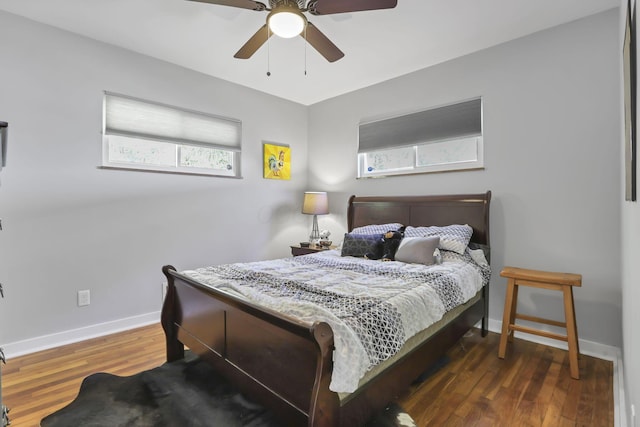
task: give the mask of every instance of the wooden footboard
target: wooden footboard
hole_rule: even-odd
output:
[[[184,357],[184,344],[196,354],[214,365],[220,372],[249,396],[272,410],[281,420],[289,425],[329,426],[336,425],[339,404],[337,396],[328,389],[331,377],[333,344],[333,333],[326,323],[306,324],[266,309],[257,307],[232,295],[203,285],[177,273],[173,267],[166,265],[163,269],[168,281],[168,290],[162,313],[162,324],[167,338],[167,360],[172,361]]]
[[[338,396],[329,390],[332,366],[333,334],[328,324],[322,322],[307,324],[251,304],[223,291],[208,287],[177,273],[172,266],[164,266],[163,271],[168,281],[168,289],[162,312],[162,325],[165,331],[167,343],[167,361],[173,361],[184,357],[184,346],[216,367],[218,371],[252,398],[272,410],[275,415],[288,425],[299,426],[337,426]]]

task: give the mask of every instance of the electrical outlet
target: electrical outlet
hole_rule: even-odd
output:
[[[631,406],[631,414],[632,418],[631,422],[632,426],[636,427],[636,418],[635,407],[633,403]]]
[[[81,290],[79,291],[78,292],[77,299],[77,303],[79,307],[84,306],[88,306],[90,303],[90,290]]]

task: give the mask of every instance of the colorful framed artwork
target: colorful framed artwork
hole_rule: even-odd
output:
[[[290,180],[291,176],[291,154],[289,145],[284,145],[272,143],[263,143],[263,163],[264,179]]]

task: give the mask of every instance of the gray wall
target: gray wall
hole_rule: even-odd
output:
[[[5,230],[0,233],[0,280],[5,286],[6,299],[0,302],[0,343],[4,344],[157,312],[161,303],[162,265],[170,263],[181,269],[227,262],[251,260],[289,255],[288,243],[306,235],[309,218],[299,214],[302,192],[306,190],[307,124],[306,107],[114,47],[0,12],[0,117],[9,123],[9,149],[7,166],[0,174],[0,212]],[[103,89],[243,120],[243,179],[217,178],[97,169],[100,162],[102,102]],[[262,139],[292,145],[292,181],[278,181],[262,179]],[[76,293],[83,288],[91,291],[91,305],[79,308],[76,304]]]
[[[583,274],[583,287],[575,292],[579,335],[581,339],[621,347],[621,330],[620,143],[618,10],[616,9],[482,51],[311,106],[309,140],[310,182],[331,193],[336,209],[345,205],[349,194],[427,194],[492,191],[491,229],[493,274],[490,304],[491,319],[502,320],[505,280],[499,277],[500,269],[506,265],[548,270],[574,272]],[[485,170],[419,175],[381,179],[356,180],[357,125],[360,120],[394,115],[467,99],[483,96]],[[563,317],[562,297],[556,292],[522,289],[519,300],[521,311],[557,319]],[[345,223],[337,218],[335,227]]]

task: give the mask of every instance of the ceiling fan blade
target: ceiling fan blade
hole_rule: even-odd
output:
[[[362,11],[395,8],[397,4],[397,0],[312,0],[307,7],[310,13],[314,15],[324,15],[342,13],[346,13]]]
[[[307,22],[306,31],[301,32],[301,36],[324,57],[330,62],[334,62],[344,57],[344,53],[332,42],[315,26],[311,22]]]
[[[234,56],[235,58],[242,59],[247,59],[251,57],[268,39],[272,34],[270,30],[269,32],[266,23],[246,42]]]
[[[266,5],[260,2],[251,0],[188,0],[191,1],[221,5],[253,10],[262,11],[266,10]]]

